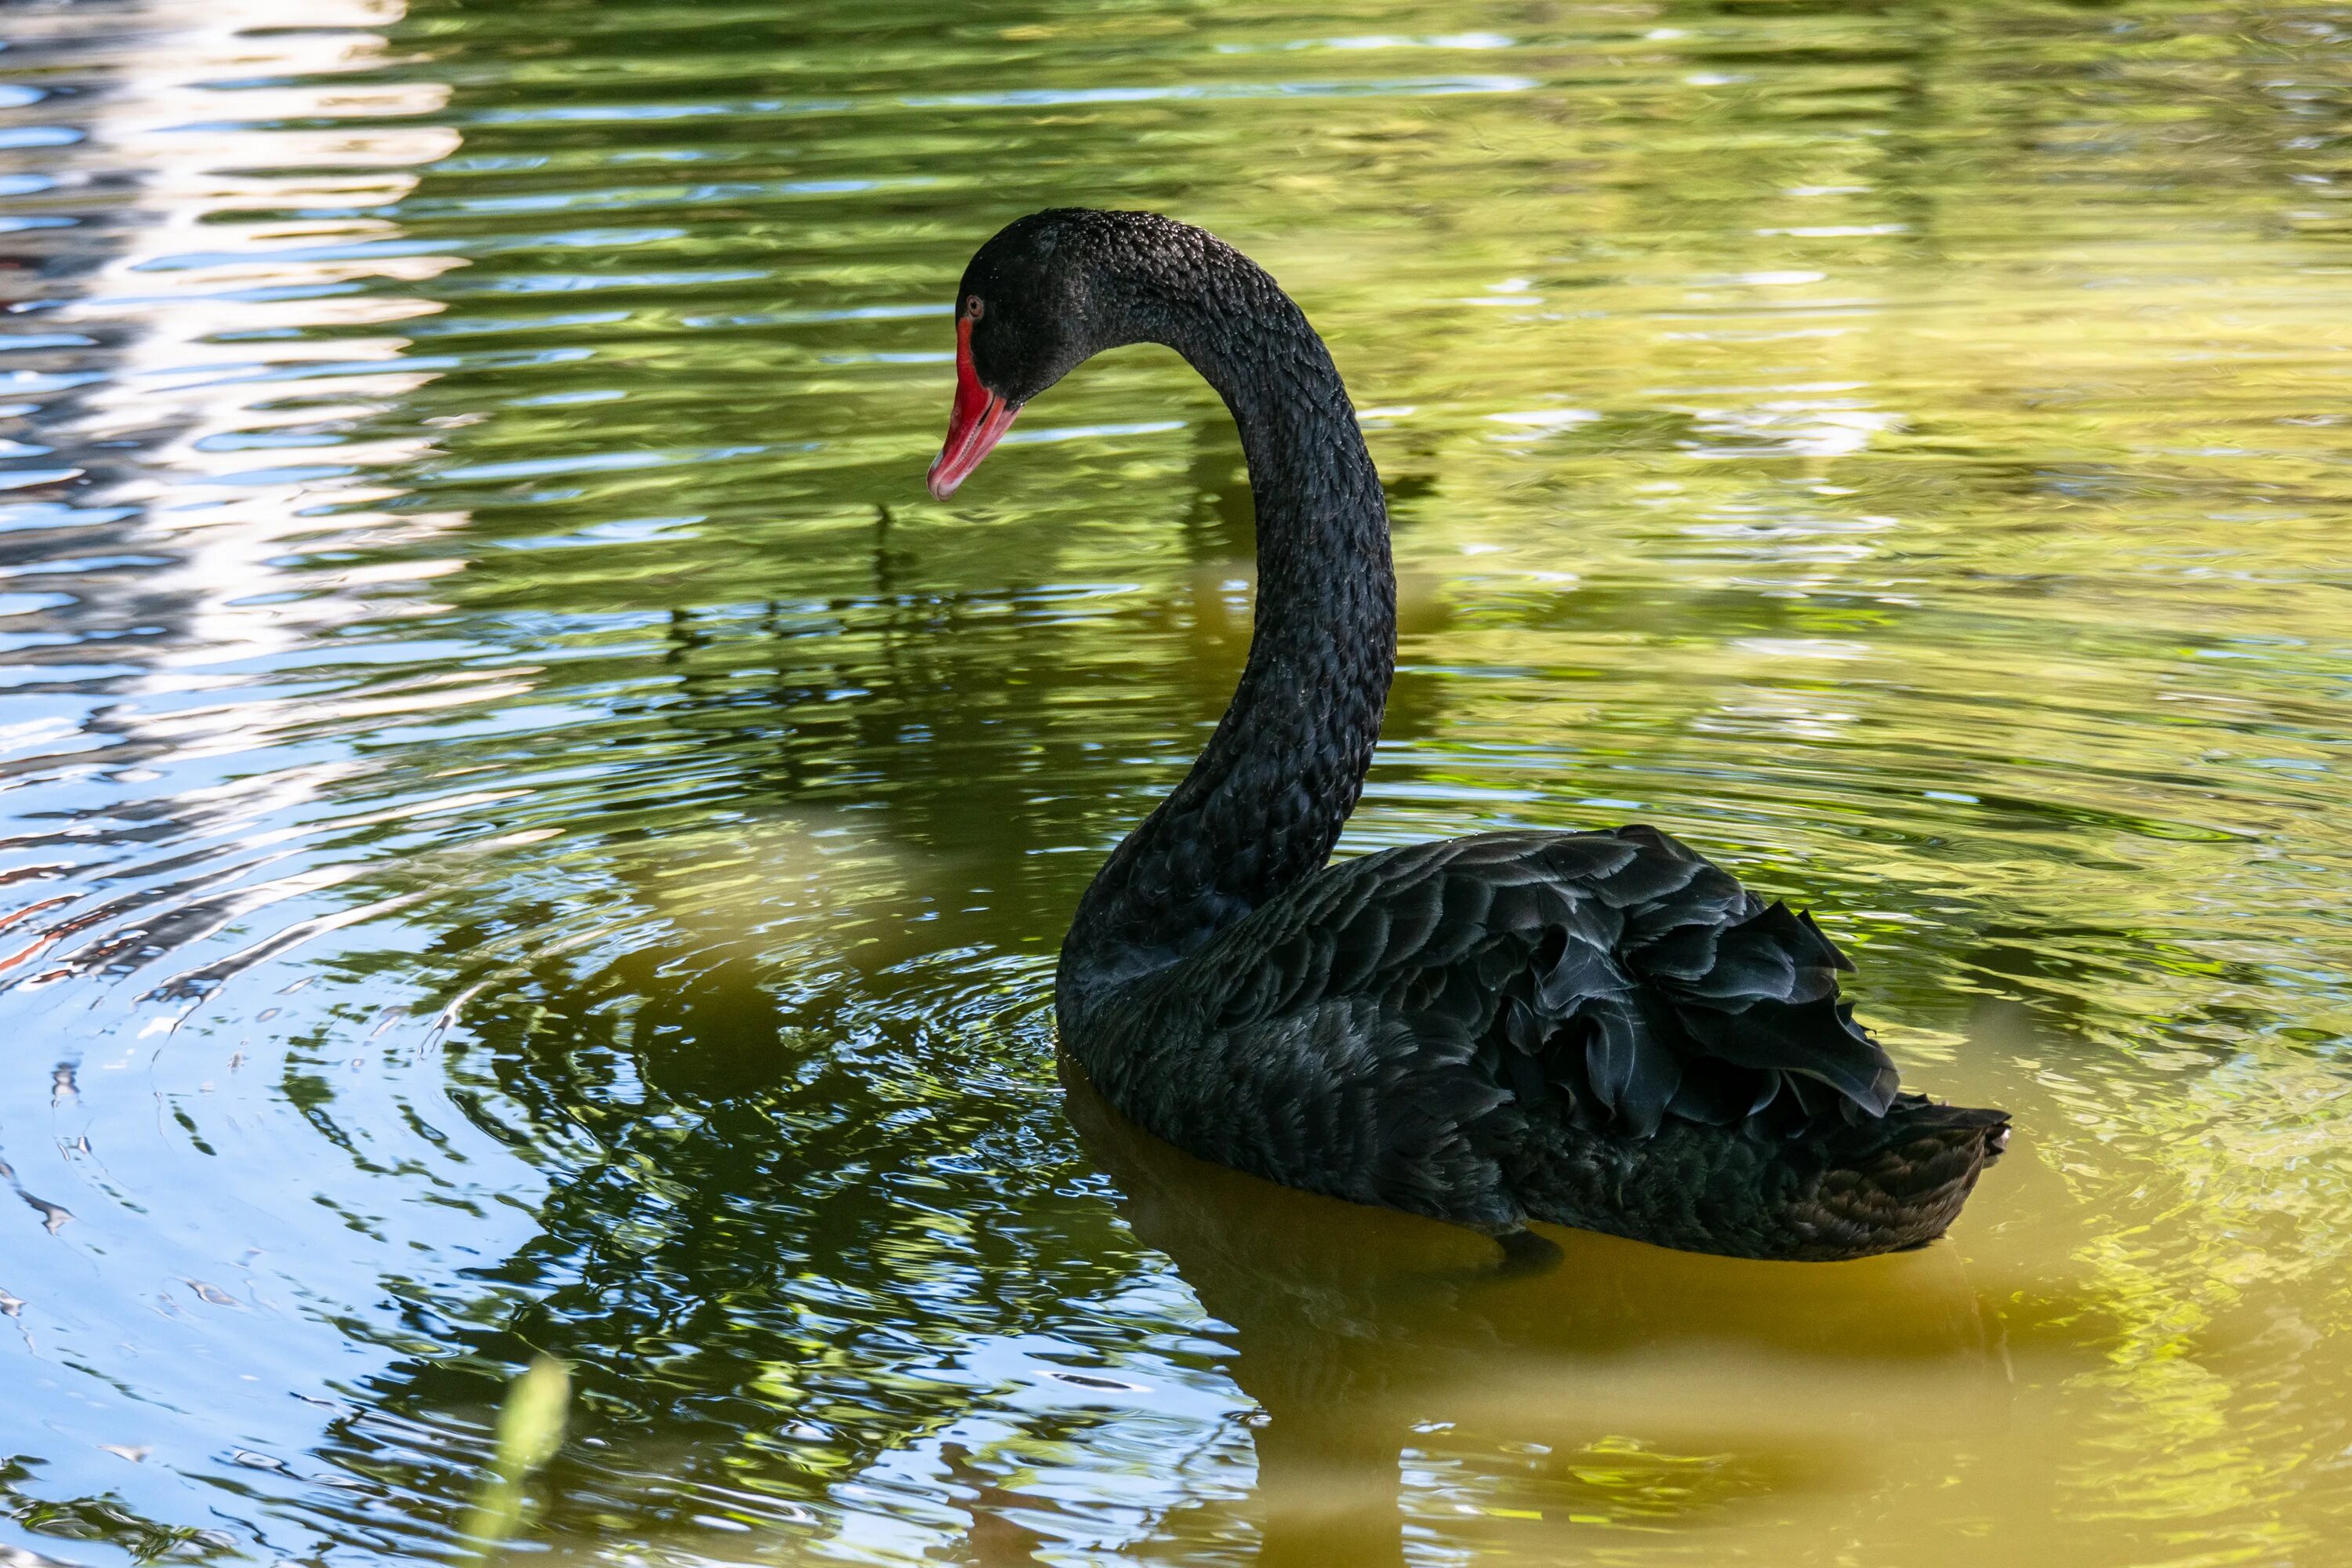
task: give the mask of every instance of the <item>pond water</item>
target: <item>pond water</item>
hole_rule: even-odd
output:
[[[558,1563],[2190,1564],[2352,1563],[2352,6],[2239,3],[1118,5],[418,0],[29,0],[0,23],[5,787],[0,802],[0,1559],[360,1563],[452,1558],[506,1381],[539,1352],[574,1366],[571,1439],[530,1489],[526,1531]],[[1055,389],[950,505],[923,492],[948,406],[950,290],[975,244],[1019,212],[1067,202],[1154,207],[1213,227],[1266,262],[1329,337],[1390,489],[1403,587],[1402,667],[1369,791],[1342,852],[1502,826],[1656,822],[1820,917],[1862,962],[1858,997],[1917,1088],[2014,1111],[2021,1133],[1945,1244],[1853,1266],[1738,1264],[1570,1235],[1551,1274],[1498,1279],[1474,1237],[1227,1177],[1136,1139],[1056,1081],[1051,955],[1097,858],[1181,771],[1236,677],[1250,626],[1252,524],[1237,444],[1213,395],[1163,350],[1108,355]]]

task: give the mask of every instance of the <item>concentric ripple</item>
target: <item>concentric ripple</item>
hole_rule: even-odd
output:
[[[2352,1510],[2352,616],[2351,9],[2265,5],[1192,6],[45,0],[0,16],[0,1559],[369,1563],[454,1559],[503,1381],[539,1352],[575,1366],[572,1439],[535,1489],[526,1528],[560,1561],[2194,1564],[2327,1561]],[[2021,1134],[1948,1247],[1851,1268],[1760,1268],[1578,1237],[1549,1276],[1496,1279],[1475,1239],[1267,1191],[1140,1141],[1055,1077],[1049,988],[1060,924],[1099,856],[1180,773],[1223,705],[1250,635],[1251,522],[1238,447],[1212,394],[1163,353],[1113,355],[1056,389],[950,507],[921,489],[947,411],[946,300],[970,248],[1016,213],[1059,202],[1155,207],[1216,227],[1269,264],[1328,333],[1389,487],[1403,580],[1403,668],[1350,851],[1489,826],[1655,821],[1821,916],[1863,961],[1861,1004],[1925,1089],[2017,1112]]]

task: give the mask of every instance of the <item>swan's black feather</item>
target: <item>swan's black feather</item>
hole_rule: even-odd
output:
[[[1496,1229],[1541,1218],[1707,1250],[1775,1257],[1844,1256],[1925,1240],[1940,1232],[1997,1149],[2007,1118],[1898,1096],[1894,1066],[1838,999],[1836,976],[1849,963],[1810,919],[1748,893],[1727,873],[1664,833],[1637,826],[1598,834],[1501,833],[1392,850],[1334,864],[1221,932],[1195,953],[1112,1002],[1078,1054],[1108,1095],[1145,1126],[1202,1155],[1299,1186]]]

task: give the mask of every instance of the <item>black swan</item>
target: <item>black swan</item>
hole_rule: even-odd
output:
[[[1766,1258],[1838,1260],[1918,1246],[1941,1236],[2007,1140],[2009,1116],[1898,1092],[1895,1066],[1839,1001],[1835,973],[1853,966],[1807,916],[1750,895],[1727,873],[1656,828],[1494,832],[1326,863],[1367,773],[1394,666],[1394,587],[1384,498],[1341,380],[1306,317],[1265,271],[1212,235],[1154,215],[1057,208],[1013,221],[974,255],[958,292],[956,400],[929,489],[947,499],[1034,398],[1094,353],[1140,341],[1174,348],[1219,392],[1238,425],[1255,503],[1259,594],[1250,656],[1228,710],[1182,783],[1115,849],[1082,898],[1060,953],[1055,1002],[1061,1044],[1110,1103],[1151,1133],[1198,1156],[1294,1187],[1451,1221],[1541,1251],[1527,1222],[1547,1221],[1684,1249]]]

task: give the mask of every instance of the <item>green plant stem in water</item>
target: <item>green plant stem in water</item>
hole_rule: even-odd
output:
[[[565,1363],[541,1356],[514,1379],[501,1407],[496,1427],[496,1449],[491,1469],[479,1484],[460,1532],[470,1546],[467,1561],[487,1563],[512,1536],[521,1515],[524,1481],[554,1457],[565,1434],[571,1382]]]

